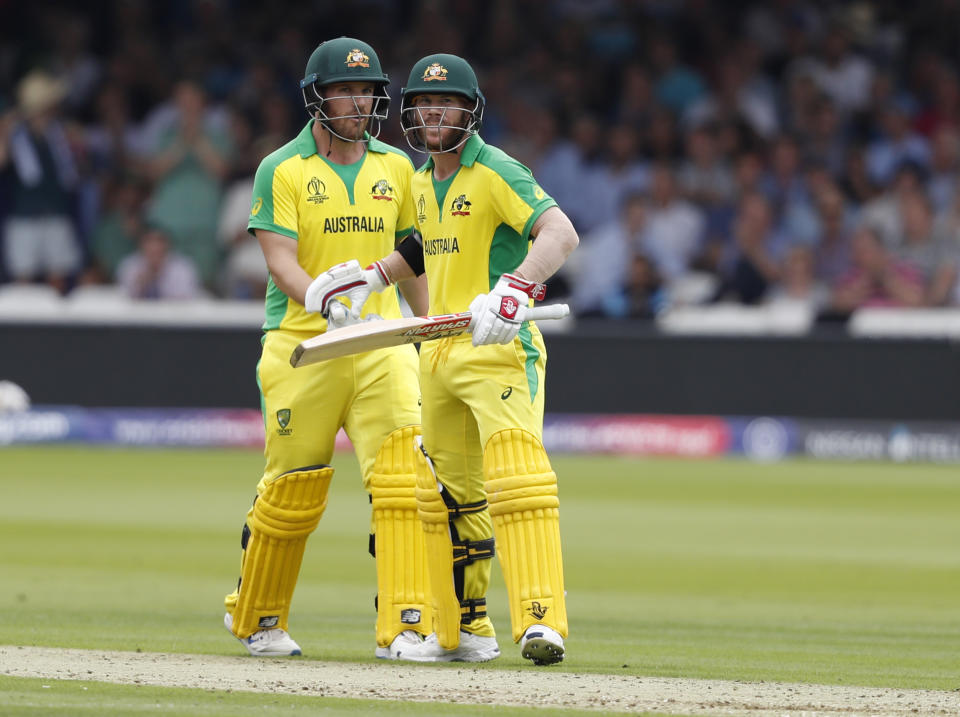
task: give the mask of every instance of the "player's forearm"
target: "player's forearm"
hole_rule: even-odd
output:
[[[306,291],[313,279],[303,268],[298,261],[296,240],[273,232],[257,229],[256,235],[264,255],[268,269],[275,285],[287,296],[303,305],[305,301]]]
[[[379,261],[384,270],[390,283],[397,283],[411,279],[416,278],[417,275],[414,270],[407,262],[400,251],[396,250]]]
[[[271,262],[268,258],[267,265],[274,283],[284,294],[302,305],[305,303],[305,296],[312,279],[307,273],[295,260],[291,262],[287,257],[281,257]]]
[[[575,229],[567,216],[555,206],[542,214],[535,223],[531,233],[535,239],[526,257],[513,273],[531,281],[544,282],[561,267],[569,255],[579,245],[579,238]]]
[[[401,292],[412,311],[415,316],[427,316],[429,309],[429,299],[426,275],[399,280],[397,284]]]

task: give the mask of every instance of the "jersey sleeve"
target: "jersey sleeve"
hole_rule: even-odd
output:
[[[396,225],[396,239],[401,239],[409,235],[415,229],[415,216],[411,185],[412,176],[414,172],[412,163],[407,156],[403,155],[399,160],[400,167],[399,171],[400,197],[400,205]]]
[[[296,201],[297,192],[291,177],[282,165],[271,161],[271,157],[267,157],[259,166],[255,176],[251,209],[247,228],[250,233],[257,229],[267,230],[298,240]]]
[[[528,239],[531,228],[538,217],[547,209],[557,204],[537,183],[529,169],[515,160],[509,159],[498,164],[495,170],[501,181],[492,183],[491,192],[494,205],[503,222],[512,227],[524,240]]]

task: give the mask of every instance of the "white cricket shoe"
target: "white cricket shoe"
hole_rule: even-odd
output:
[[[536,624],[527,628],[520,642],[522,656],[532,661],[534,665],[548,665],[561,662],[564,657],[564,642],[562,636],[553,629],[541,624]]]
[[[483,637],[461,630],[458,648],[447,650],[440,646],[436,634],[432,633],[424,639],[421,645],[405,652],[402,659],[420,662],[484,662],[492,660],[500,656],[500,651],[495,637]]]
[[[302,654],[300,647],[289,635],[286,631],[278,628],[260,630],[246,638],[237,638],[247,649],[252,656],[259,657],[293,656]],[[232,634],[232,617],[231,613],[226,613],[224,619],[224,626]]]
[[[421,650],[424,640],[422,636],[416,631],[407,629],[397,635],[388,647],[376,647],[375,656],[380,659],[402,660],[413,659],[406,656],[411,652],[417,652]]]

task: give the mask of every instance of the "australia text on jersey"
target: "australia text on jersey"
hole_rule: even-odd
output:
[[[328,217],[324,219],[324,233],[369,232],[384,233],[384,221],[383,217],[370,216],[341,216],[337,217]]]
[[[425,254],[430,255],[448,254],[455,253],[460,253],[459,243],[457,237],[442,237],[434,239],[424,239],[423,244],[423,250]]]

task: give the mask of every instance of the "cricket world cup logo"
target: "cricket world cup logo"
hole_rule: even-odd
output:
[[[329,198],[325,193],[325,184],[318,178],[314,176],[309,180],[307,187],[308,194],[307,199],[310,202],[316,204],[320,204]]]
[[[421,194],[417,202],[417,206],[418,214],[417,219],[422,225],[427,219],[425,212],[425,199],[423,194]]]

